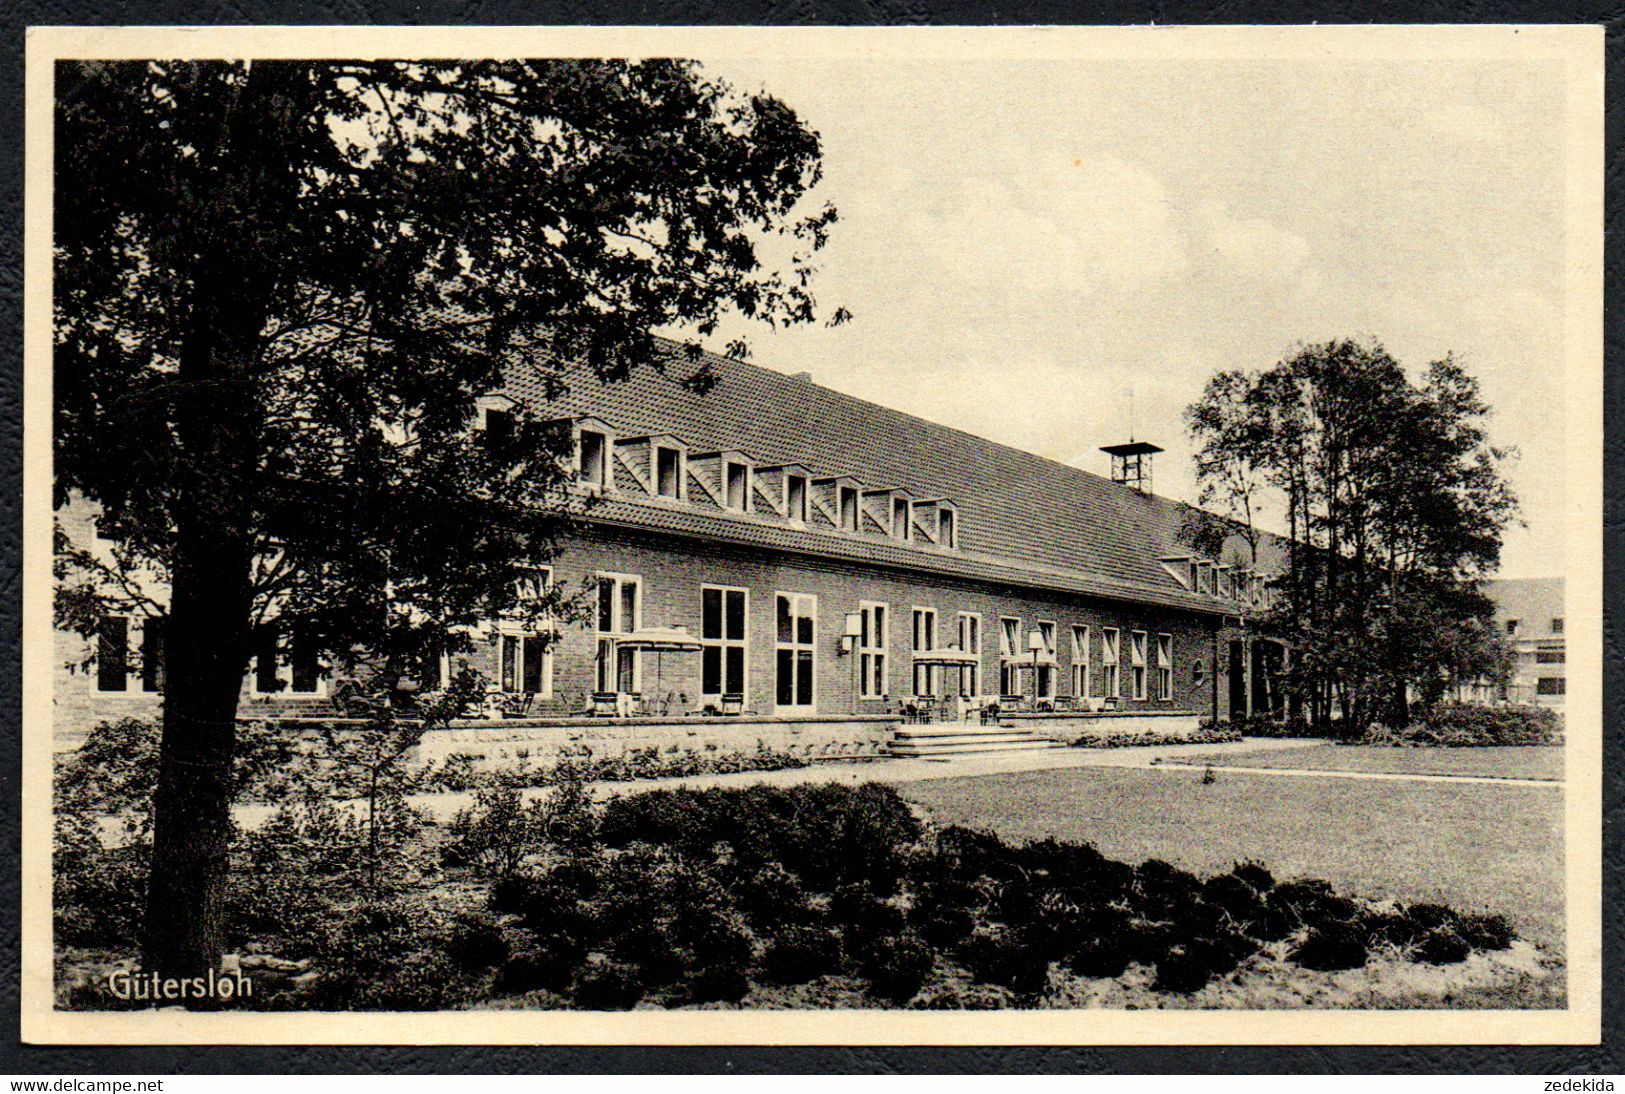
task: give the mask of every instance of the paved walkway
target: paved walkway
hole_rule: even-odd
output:
[[[1304,747],[1305,740],[1250,738],[1242,741],[1205,745],[1144,746],[1102,749],[1063,748],[974,754],[953,757],[884,759],[864,762],[815,763],[803,768],[591,784],[591,791],[597,799],[658,789],[729,787],[756,785],[791,786],[817,782],[832,782],[855,785],[867,782],[901,783],[1024,772],[1108,767],[1189,773],[1207,766],[1184,762],[1198,746],[1203,757],[1235,757],[1240,763],[1211,765],[1214,771],[1249,775],[1562,787],[1562,782],[1483,776],[1367,772],[1245,766],[1245,756]],[[409,803],[436,821],[448,821],[475,801],[471,791],[411,795]],[[255,828],[273,814],[274,807],[248,804],[234,810],[240,826]],[[550,792],[550,786],[524,789],[522,795],[527,802]]]

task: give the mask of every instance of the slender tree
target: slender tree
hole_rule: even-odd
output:
[[[55,140],[55,467],[58,504],[88,498],[122,557],[167,577],[165,694],[144,962],[163,976],[201,975],[220,957],[236,705],[261,622],[275,621],[280,640],[334,663],[363,648],[394,658],[519,601],[524,567],[550,557],[569,521],[561,464],[569,432],[519,411],[511,429],[477,430],[481,395],[517,378],[557,391],[559,362],[584,363],[612,380],[639,366],[676,367],[698,388],[709,382],[695,343],[669,362],[653,332],[680,328],[702,338],[730,311],[781,324],[813,319],[812,262],[836,217],[832,207],[805,213],[798,204],[820,176],[819,138],[776,98],[740,95],[685,61],[340,62],[158,62],[59,64]],[[60,598],[64,617],[84,624],[89,598],[69,587]],[[770,239],[788,239],[793,256],[771,269],[759,255]],[[558,607],[546,597],[525,602],[538,614]]]
[[[1286,593],[1272,622],[1294,646],[1288,683],[1317,726],[1355,735],[1377,717],[1404,719],[1408,694],[1439,695],[1441,680],[1493,672],[1499,655],[1481,638],[1490,605],[1477,586],[1498,564],[1502,533],[1517,507],[1500,469],[1511,452],[1489,445],[1481,422],[1489,413],[1472,378],[1451,358],[1432,363],[1417,384],[1379,344],[1346,340],[1306,346],[1265,372],[1216,376],[1186,417],[1198,445],[1197,470],[1207,499],[1218,499],[1249,520],[1262,503],[1281,507],[1287,528],[1287,568],[1277,580]]]

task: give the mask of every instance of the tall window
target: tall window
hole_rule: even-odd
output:
[[[938,540],[940,545],[951,548],[956,547],[956,515],[954,509],[942,508],[939,512]]]
[[[1156,694],[1158,699],[1166,701],[1173,699],[1173,662],[1172,637],[1168,634],[1158,634],[1156,641]]]
[[[999,637],[1000,665],[1000,687],[1002,696],[1015,697],[1021,694],[1019,653],[1020,649],[1020,619],[1011,617],[1001,617]]]
[[[617,639],[635,632],[641,624],[641,578],[632,575],[602,574],[598,577],[596,624],[598,635],[595,663],[595,690],[600,693],[637,693],[641,684],[641,662],[639,651],[620,648]]]
[[[778,708],[811,710],[815,705],[816,631],[816,597],[807,594],[777,593],[776,598],[776,668],[775,701]]]
[[[1135,631],[1131,635],[1131,676],[1133,696],[1137,701],[1147,699],[1147,632]]]
[[[912,614],[912,650],[916,657],[935,648],[937,644],[936,635],[937,614],[934,608],[914,608]],[[916,696],[936,696],[939,692],[939,680],[940,666],[916,663],[913,667],[913,680],[912,693]]]
[[[1074,696],[1080,699],[1090,697],[1090,628],[1085,625],[1075,625],[1071,627],[1072,641],[1072,684]]]
[[[500,456],[511,448],[516,431],[514,415],[510,411],[487,407],[483,412],[481,441],[487,451]]]
[[[859,693],[861,698],[870,699],[883,698],[887,692],[887,646],[888,608],[886,604],[877,602],[860,602],[861,627],[859,641]]]
[[[788,520],[800,523],[806,523],[808,515],[807,492],[807,479],[800,475],[788,475],[786,479],[785,501]]]
[[[1054,699],[1056,687],[1056,624],[1052,621],[1038,621],[1036,627],[1042,641],[1042,648],[1039,652],[1035,669],[1036,685],[1036,699]]]
[[[1119,660],[1120,648],[1120,632],[1114,628],[1103,628],[1102,635],[1101,678],[1103,695],[1107,697],[1121,697]]]
[[[850,487],[841,487],[839,491],[839,518],[841,528],[848,531],[857,531],[859,527],[859,502],[857,489]]]
[[[545,597],[551,584],[551,568],[535,567],[529,569],[516,583],[517,609],[511,618],[497,622],[500,683],[501,691],[550,697],[552,692],[552,663],[551,636],[537,629],[534,604]]]
[[[727,508],[741,513],[750,510],[750,468],[743,463],[728,462],[725,469],[725,496]]]
[[[981,616],[975,613],[959,612],[957,619],[957,636],[959,649],[976,657],[976,663],[959,666],[959,694],[966,697],[976,697],[981,695]]]
[[[701,633],[702,655],[702,695],[719,697],[726,694],[743,695],[746,691],[748,592],[741,588],[704,586],[702,590],[702,616]]]
[[[267,625],[257,628],[255,635],[255,653],[252,677],[254,691],[259,694],[319,695],[323,690],[324,674],[312,644],[296,629],[290,632],[274,626]]]
[[[609,467],[607,438],[601,432],[583,429],[580,433],[580,456],[578,472],[578,480],[593,487],[601,488],[608,485],[609,477],[608,473]]]
[[[1508,635],[1517,635],[1519,626],[1519,620],[1515,618],[1505,620],[1505,630]]]
[[[1557,696],[1566,694],[1566,679],[1561,677],[1553,678],[1542,677],[1537,679],[1536,695]]]
[[[108,615],[100,619],[96,637],[94,687],[97,692],[108,693],[156,694],[163,692],[164,664],[161,618],[145,618],[139,626],[140,639],[135,665],[131,663],[132,628],[130,619],[122,615]]]
[[[682,464],[681,453],[677,449],[665,447],[657,447],[655,453],[655,469],[656,491],[659,496],[672,499],[680,499],[682,495]]]
[[[1565,622],[1563,617],[1553,617],[1550,623],[1550,633],[1553,635],[1562,635],[1564,632],[1564,624]]]
[[[911,535],[910,505],[906,499],[893,499],[892,510],[892,535],[899,540],[909,540]]]

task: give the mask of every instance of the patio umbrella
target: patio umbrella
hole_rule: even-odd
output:
[[[704,647],[682,626],[642,628],[618,639],[617,647],[623,649],[644,650],[656,652],[656,693],[660,693],[664,652],[698,652]]]

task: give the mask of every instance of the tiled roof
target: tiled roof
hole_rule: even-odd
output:
[[[817,476],[842,475],[910,490],[916,498],[952,498],[958,511],[959,551],[949,552],[888,542],[876,536],[810,532],[787,525],[643,504],[626,497],[595,508],[591,518],[774,546],[975,576],[1059,589],[1192,607],[1218,607],[1210,598],[1191,596],[1157,561],[1160,556],[1191,553],[1177,535],[1189,509],[1183,504],[1123,487],[1091,473],[748,363],[707,355],[715,385],[700,395],[679,382],[694,367],[676,354],[667,372],[639,368],[627,380],[603,383],[586,367],[564,366],[556,374],[568,390],[549,401],[540,378],[521,368],[510,375],[507,391],[541,417],[595,416],[607,422],[622,437],[660,433],[680,435],[694,451],[742,448],[763,464],[801,463]]]

